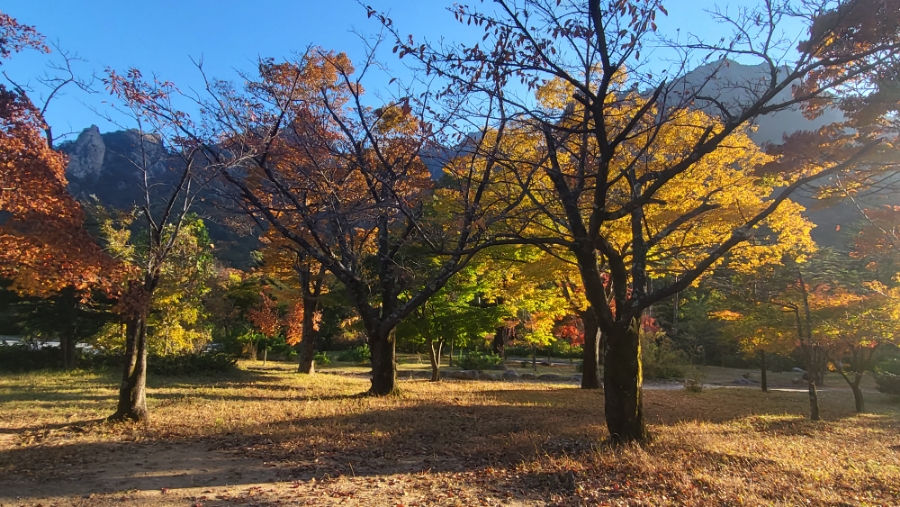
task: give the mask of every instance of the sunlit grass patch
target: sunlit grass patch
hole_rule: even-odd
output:
[[[380,397],[363,396],[370,382],[361,375],[298,375],[289,367],[250,364],[242,373],[221,377],[150,378],[148,394],[152,420],[146,425],[102,423],[115,405],[117,376],[83,373],[0,375],[0,469],[6,482],[24,476],[68,481],[60,494],[74,502],[82,495],[77,474],[129,465],[115,460],[136,450],[162,448],[157,475],[175,482],[186,459],[221,462],[221,470],[257,468],[255,475],[209,477],[212,485],[275,480],[268,497],[271,505],[289,505],[301,493],[315,499],[322,488],[337,496],[323,503],[353,498],[360,505],[451,505],[478,502],[532,505],[897,505],[900,480],[900,405],[891,397],[867,392],[867,403],[873,414],[856,416],[850,391],[833,388],[820,393],[824,422],[807,421],[807,396],[801,392],[762,392],[751,389],[708,389],[696,394],[682,390],[646,390],[645,408],[655,440],[645,447],[606,448],[602,392],[579,390],[575,385],[526,382],[402,381],[399,395]],[[135,490],[150,484],[139,472],[130,472]],[[188,456],[164,458],[181,448]]]

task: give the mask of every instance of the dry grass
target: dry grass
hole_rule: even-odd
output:
[[[150,402],[153,419],[150,425],[110,425],[100,422],[114,407],[115,378],[81,373],[0,376],[0,505],[312,505],[830,505],[900,505],[900,403],[877,393],[866,393],[871,415],[855,416],[850,391],[834,387],[820,393],[824,422],[812,423],[804,419],[807,406],[805,393],[783,392],[762,393],[751,389],[714,389],[696,393],[646,390],[644,403],[655,439],[649,446],[611,450],[603,447],[602,394],[559,384],[404,381],[401,396],[378,398],[356,396],[369,385],[364,378],[334,375],[300,376],[277,364],[266,370],[256,369],[226,378],[151,380]]]

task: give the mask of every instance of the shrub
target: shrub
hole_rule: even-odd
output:
[[[314,358],[315,363],[319,366],[326,366],[332,363],[330,359],[325,352],[319,351],[315,353]]]
[[[222,353],[206,354],[191,354],[160,356],[152,356],[148,358],[148,373],[153,375],[168,376],[218,374],[236,370],[236,360],[231,356]]]
[[[14,345],[0,345],[0,371],[21,372],[44,369],[53,369],[62,367],[62,356],[59,347],[47,347],[34,349],[27,345],[16,344]]]
[[[875,374],[875,380],[879,391],[883,393],[895,395],[900,395],[900,375],[896,375],[882,371]]]
[[[468,370],[502,369],[503,360],[502,357],[492,353],[484,353],[477,351],[468,352],[460,361],[459,365],[461,369]]]
[[[642,338],[642,349],[643,373],[646,378],[664,379],[679,378],[685,378],[689,362],[684,352],[675,347],[674,343],[666,336],[652,338],[646,336]]]
[[[363,344],[363,345],[343,351],[338,356],[337,360],[341,362],[364,363],[369,361],[371,356],[370,350],[368,344]]]

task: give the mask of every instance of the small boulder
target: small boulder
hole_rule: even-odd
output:
[[[514,381],[519,379],[519,375],[518,374],[515,370],[509,369],[505,371],[504,371],[502,375],[502,379],[505,380],[510,381]]]
[[[523,380],[536,380],[538,376],[533,373],[524,373],[519,377]]]
[[[543,374],[537,377],[538,380],[549,381],[560,381],[567,380],[566,378],[560,375],[556,374]]]
[[[499,373],[480,373],[479,378],[482,380],[498,381],[502,380],[502,375]]]

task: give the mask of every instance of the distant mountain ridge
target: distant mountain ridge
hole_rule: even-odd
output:
[[[144,202],[143,187],[141,168],[145,159],[153,183],[161,193],[176,184],[181,173],[169,169],[184,163],[179,159],[167,152],[160,137],[152,134],[144,134],[141,144],[141,133],[136,130],[125,130],[103,133],[93,125],[80,133],[75,140],[60,145],[60,150],[68,155],[67,177],[70,191],[75,198],[83,202],[91,202],[95,199],[105,207],[118,210],[130,210]],[[214,245],[214,256],[228,266],[244,268],[254,264],[250,253],[261,246],[255,233],[249,230],[239,234],[234,228],[225,225],[230,217],[229,212],[216,205],[218,199],[211,192],[209,197],[195,203],[194,212],[203,218]]]
[[[141,134],[134,130],[101,133],[95,125],[80,133],[74,141],[62,144],[59,148],[70,157],[67,173],[70,191],[81,201],[95,196],[104,206],[120,209],[130,209],[142,199],[139,166],[146,155],[152,176],[158,181],[174,183],[176,172],[167,171],[167,167],[175,167],[180,161],[168,154],[158,136],[144,134],[144,153],[140,149]],[[673,93],[685,93],[700,89],[716,96],[721,102],[735,104],[745,101],[753,92],[755,83],[760,83],[768,77],[768,67],[764,65],[751,66],[725,60],[699,66],[676,82]],[[204,217],[215,245],[215,255],[224,262],[237,267],[252,264],[250,253],[261,245],[255,235],[241,235],[224,225],[228,214],[214,205],[215,198],[198,203],[197,213]],[[813,120],[805,117],[797,106],[759,118],[751,138],[759,144],[780,143],[784,135],[801,130],[811,130],[844,119],[839,111],[832,110]],[[862,218],[852,205],[845,203],[826,208],[817,207],[814,199],[800,195],[794,199],[810,208],[806,214],[818,227],[812,232],[816,241],[833,247],[840,240],[835,233],[837,226],[859,222]],[[433,177],[438,178],[442,172],[442,163],[454,150],[431,146],[422,157]],[[787,99],[791,92],[788,87],[775,100]],[[711,104],[700,105],[711,114],[717,113]]]

